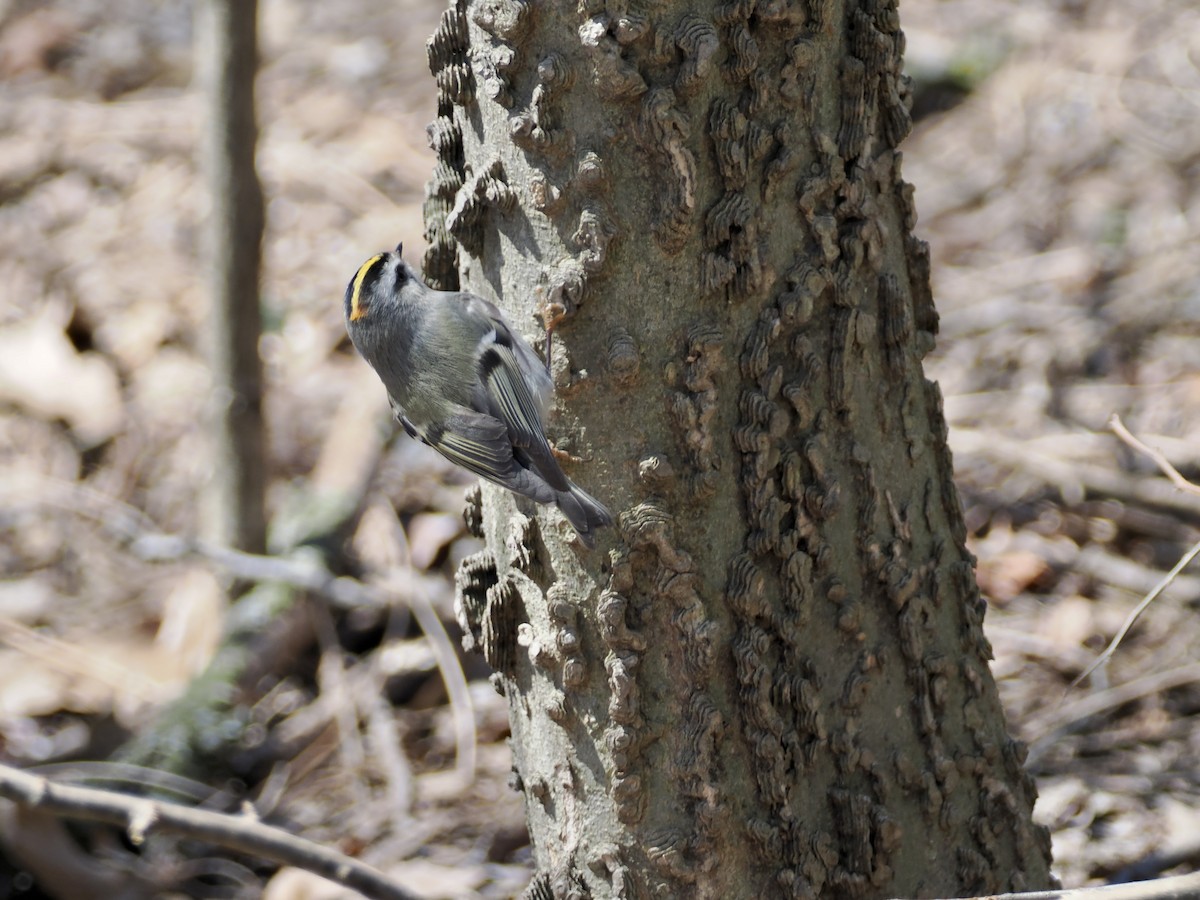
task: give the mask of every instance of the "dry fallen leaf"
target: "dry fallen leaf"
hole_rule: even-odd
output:
[[[1047,561],[1033,551],[1015,549],[994,555],[980,558],[976,573],[980,589],[991,602],[1003,604],[1022,593],[1046,573],[1049,567]]]
[[[1064,654],[1082,645],[1095,631],[1095,602],[1083,597],[1073,596],[1059,599],[1042,618],[1038,630],[1040,634],[1062,648]]]
[[[418,569],[428,569],[441,553],[443,549],[461,534],[465,527],[461,516],[443,512],[436,513],[420,513],[412,517],[407,529],[411,559],[414,567]]]
[[[200,673],[212,658],[219,644],[224,628],[225,594],[216,578],[207,568],[195,567],[181,572],[165,598],[161,623],[155,638],[155,645],[165,658],[177,666],[176,677],[182,682]]]
[[[98,353],[77,351],[54,316],[44,313],[0,329],[0,401],[8,401],[41,418],[65,420],[84,446],[96,446],[115,435],[123,424],[123,408],[117,376],[108,360]]]
[[[0,31],[0,77],[5,78],[53,71],[70,52],[79,39],[80,27],[74,16],[61,10],[47,9],[36,9],[11,21]]]
[[[305,870],[291,867],[284,867],[279,870],[265,886],[261,895],[264,900],[363,900],[363,895]]]

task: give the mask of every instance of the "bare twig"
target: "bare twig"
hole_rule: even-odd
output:
[[[1194,484],[1182,476],[1161,451],[1149,446],[1137,438],[1125,427],[1118,414],[1114,413],[1108,423],[1111,430],[1129,446],[1151,458],[1174,485],[1181,490],[1200,496],[1200,485]]]
[[[1007,438],[992,431],[959,428],[951,433],[950,444],[956,456],[975,454],[1029,474],[1059,489],[1064,495],[1082,498],[1088,493],[1193,515],[1200,515],[1200,498],[1180,492],[1160,478],[1141,478],[1117,471],[1110,467],[1060,459],[1047,453],[1033,451],[1023,442]]]
[[[401,823],[411,818],[414,797],[412,768],[405,754],[393,709],[382,696],[376,695],[371,701],[368,711],[368,743],[384,774],[388,798],[388,809],[394,823]]]
[[[1178,562],[1138,604],[1127,616],[1117,633],[1102,653],[1078,676],[1069,685],[1068,690],[1073,689],[1098,668],[1108,662],[1130,629],[1144,611],[1200,553],[1200,541],[1189,549]]]
[[[388,607],[398,602],[410,605],[416,593],[434,590],[442,583],[413,569],[405,569],[401,576],[390,582],[386,591],[346,576],[335,576],[325,564],[319,552],[311,548],[300,548],[284,556],[259,555],[240,551],[204,540],[159,533],[142,533],[131,544],[132,553],[147,562],[161,562],[196,557],[212,563],[234,578],[256,582],[276,582],[308,591],[323,598],[339,609],[375,608]]]
[[[474,778],[476,766],[476,735],[474,706],[468,683],[455,647],[430,600],[430,594],[419,585],[411,585],[407,603],[427,639],[447,690],[455,732],[456,750],[456,771],[462,786],[470,784]],[[413,571],[407,537],[390,503],[380,498],[373,509],[364,514],[364,521],[369,516],[380,543],[364,560],[370,581],[384,591],[404,590],[408,573]]]
[[[334,721],[339,735],[338,747],[342,764],[341,769],[347,774],[355,803],[365,804],[369,801],[364,783],[366,754],[359,724],[361,712],[356,698],[348,686],[342,651],[338,641],[335,624],[327,606],[319,603],[309,603],[308,606],[321,653],[317,669],[317,678],[320,692],[333,698]]]
[[[36,773],[57,783],[79,783],[85,781],[93,787],[100,787],[116,793],[127,793],[136,790],[144,791],[151,790],[160,798],[170,796],[177,802],[208,809],[227,808],[236,799],[224,790],[217,790],[206,784],[171,772],[112,760],[98,761],[79,761],[39,764]],[[261,813],[262,807],[256,804]]]
[[[404,571],[404,579],[396,579],[385,592],[352,578],[336,576],[327,568],[318,550],[303,546],[281,557],[244,552],[209,540],[159,532],[147,515],[128,504],[90,488],[55,478],[40,479],[0,480],[0,500],[9,505],[22,504],[53,507],[94,520],[116,539],[127,545],[135,557],[147,562],[169,562],[190,559],[200,559],[213,564],[229,576],[248,582],[275,582],[304,590],[322,597],[339,609],[387,607],[398,601],[407,602],[417,587],[432,591],[436,580],[416,571]]]
[[[39,810],[68,818],[106,822],[124,828],[133,844],[141,843],[149,832],[156,829],[171,831],[312,872],[370,897],[385,900],[415,900],[415,895],[384,874],[363,863],[335,851],[245,816],[234,816],[91,788],[61,785],[39,776],[6,766],[0,766],[0,795],[27,809]]]
[[[1179,561],[1138,604],[1129,614],[1116,634],[1102,653],[1069,685],[1068,690],[1073,689],[1098,668],[1107,663],[1144,610],[1166,589],[1200,552],[1200,542],[1196,542]],[[1194,485],[1182,476],[1161,452],[1149,447],[1128,431],[1118,415],[1114,413],[1109,420],[1109,426],[1126,444],[1151,458],[1177,488],[1200,496],[1200,486]]]
[[[412,610],[433,651],[447,689],[455,730],[456,752],[456,769],[464,788],[474,780],[476,765],[476,735],[474,706],[468,683],[457,653],[443,624],[426,595],[418,589],[410,600]],[[396,579],[388,577],[389,585]]]
[[[1029,755],[1030,764],[1037,760],[1054,741],[1076,729],[1080,723],[1101,712],[1165,690],[1200,681],[1200,663],[1193,663],[1174,669],[1150,674],[1121,685],[1091,694],[1061,708],[1029,725],[1030,733],[1037,734],[1043,732],[1030,746]]]
[[[142,533],[131,542],[130,549],[137,557],[148,562],[164,562],[197,557],[212,563],[233,577],[254,582],[277,582],[317,594],[341,609],[385,606],[389,601],[378,592],[351,578],[333,576],[316,550],[301,548],[286,556],[271,556],[248,553],[201,539],[158,533]]]

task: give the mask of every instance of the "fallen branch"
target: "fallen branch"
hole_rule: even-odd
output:
[[[393,609],[401,605],[410,608],[429,641],[449,695],[455,725],[456,765],[464,786],[473,780],[476,763],[473,703],[455,649],[428,598],[443,588],[443,582],[407,566],[392,566],[383,582],[368,584],[354,578],[333,575],[320,551],[311,546],[300,546],[283,555],[265,555],[246,552],[203,539],[159,532],[144,513],[122,502],[86,487],[54,479],[43,479],[37,484],[10,485],[0,480],[0,498],[15,497],[30,503],[49,504],[93,519],[144,562],[161,563],[192,559],[207,561],[235,579],[257,584],[278,584],[321,597],[337,609]]]
[[[1169,878],[1160,878],[1156,881],[1143,881],[1132,884],[1105,884],[1092,888],[1072,888],[1064,890],[1038,890],[1017,894],[991,894],[984,900],[1194,900],[1200,896],[1200,874],[1194,871],[1192,875],[1179,875]]]
[[[301,545],[282,555],[255,554],[203,539],[161,532],[145,514],[126,503],[85,486],[52,478],[41,478],[34,481],[12,482],[0,479],[0,497],[6,504],[50,506],[92,519],[142,561],[158,563],[197,559],[209,562],[234,579],[254,583],[273,582],[309,592],[325,599],[338,609],[387,608],[399,602],[407,604],[415,590],[434,592],[442,582],[409,568],[405,573],[405,578],[390,586],[386,592],[350,577],[334,575],[327,566],[321,551],[310,545]]]
[[[235,816],[92,788],[63,785],[11,767],[0,765],[0,795],[26,809],[37,810],[68,818],[105,822],[125,829],[131,842],[139,846],[154,829],[169,831],[306,870],[373,898],[381,900],[416,900],[417,896],[374,868],[335,851],[244,815]]]
[[[1193,838],[1190,842],[1167,850],[1152,853],[1117,872],[1112,879],[1113,884],[1145,881],[1154,877],[1160,873],[1186,865],[1195,866],[1200,860],[1200,840]]]
[[[1076,461],[1067,461],[1043,452],[1032,451],[1025,443],[989,431],[965,429],[951,431],[950,444],[955,456],[977,455],[1028,474],[1056,488],[1066,497],[1081,500],[1088,495],[1101,496],[1172,511],[1194,517],[1200,516],[1200,497],[1181,492],[1160,478],[1132,476],[1107,467]]]
[[[1200,872],[1152,881],[1081,888],[989,895],[985,900],[1192,900],[1200,896]]]
[[[1095,693],[1046,714],[1028,725],[1029,734],[1040,734],[1030,745],[1028,766],[1032,767],[1054,741],[1076,729],[1080,724],[1095,715],[1156,693],[1200,681],[1200,663],[1192,663],[1181,667],[1163,672],[1156,672],[1115,687]]]

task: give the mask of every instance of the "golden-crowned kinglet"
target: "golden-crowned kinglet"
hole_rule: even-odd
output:
[[[594,528],[613,524],[610,510],[565,477],[544,435],[544,419],[554,387],[548,372],[527,343],[513,331],[494,305],[471,293],[436,291],[427,286],[401,256],[401,244],[394,251],[377,255],[363,263],[347,287],[344,302],[348,333],[355,347],[381,378],[398,421],[411,436],[425,442],[453,462],[516,493],[542,503],[555,502],[587,546],[594,546]]]

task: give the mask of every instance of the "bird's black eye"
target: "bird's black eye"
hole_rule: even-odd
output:
[[[387,256],[382,253],[371,258],[361,266],[347,288],[345,298],[346,315],[352,321],[356,321],[368,315],[370,308],[370,298],[386,264]]]

